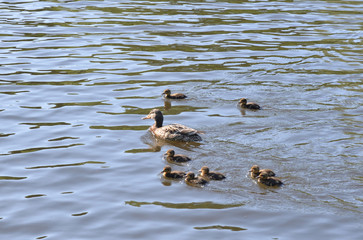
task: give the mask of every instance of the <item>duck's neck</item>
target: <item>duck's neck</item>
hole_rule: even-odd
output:
[[[161,115],[159,115],[155,117],[155,121],[154,125],[157,129],[158,128],[162,127],[163,123],[163,116]]]

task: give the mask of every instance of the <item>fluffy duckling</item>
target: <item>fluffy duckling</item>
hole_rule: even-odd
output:
[[[179,179],[185,177],[186,175],[186,173],[182,171],[172,171],[171,167],[168,165],[167,165],[163,168],[162,172],[161,172],[164,177],[167,178]]]
[[[211,180],[222,180],[226,178],[222,173],[212,171],[211,172],[207,166],[204,166],[198,171],[202,173],[200,175],[205,178]]]
[[[198,141],[202,141],[202,139],[198,131],[192,128],[185,126],[181,124],[172,124],[164,126],[163,125],[163,116],[162,112],[158,109],[154,109],[150,111],[150,113],[145,117],[141,119],[153,119],[156,121],[155,122],[149,129],[154,135],[155,136],[161,139],[176,141],[191,142]]]
[[[261,109],[261,108],[257,103],[251,102],[247,102],[247,99],[245,98],[241,98],[239,101],[238,106],[242,108],[253,109],[258,110],[256,109]]]
[[[261,169],[261,171],[258,165],[253,165],[249,171],[250,173],[251,178],[255,178],[259,176],[262,172],[266,172],[268,175],[268,176],[272,177],[270,176],[275,176],[275,174],[272,170],[268,169]]]
[[[188,157],[184,155],[180,154],[175,154],[175,151],[173,149],[169,149],[164,155],[166,160],[170,162],[184,163],[185,162],[191,161],[191,158]]]
[[[269,186],[280,186],[284,183],[281,180],[275,177],[269,177],[267,172],[261,172],[259,176],[257,177],[258,179],[258,183],[260,183]]]
[[[192,172],[188,172],[186,178],[185,177],[185,181],[188,185],[195,186],[202,186],[208,183],[209,182],[205,179],[201,177],[195,177],[195,174]]]
[[[170,89],[165,89],[167,90],[164,90],[163,94],[165,98],[172,99],[183,99],[187,98],[187,96],[181,93],[177,93],[171,94],[171,93]]]

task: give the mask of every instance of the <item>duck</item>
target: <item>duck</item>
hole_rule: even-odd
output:
[[[182,171],[172,171],[172,168],[168,165],[166,165],[163,169],[161,173],[162,173],[163,177],[168,178],[178,179],[182,178],[186,176],[186,173]]]
[[[253,109],[257,110],[260,109],[262,108],[256,103],[252,102],[247,102],[247,99],[245,98],[241,98],[239,101],[238,106],[242,108]]]
[[[275,176],[275,173],[270,169],[260,169],[258,165],[253,165],[249,171],[250,173],[251,178],[255,178],[259,176],[261,174],[259,173],[266,172],[271,178],[271,176]]]
[[[175,141],[190,142],[202,141],[202,140],[201,136],[197,133],[202,133],[192,128],[185,126],[181,124],[172,124],[164,126],[163,125],[163,116],[162,112],[158,109],[154,109],[150,111],[150,113],[145,117],[141,119],[155,119],[155,123],[148,129],[153,133],[154,136],[159,138],[162,139]]]
[[[204,178],[200,177],[195,177],[195,174],[192,172],[188,172],[186,176],[185,181],[188,185],[195,186],[203,186],[209,182],[209,181]]]
[[[279,186],[283,185],[283,182],[279,179],[275,177],[270,177],[267,172],[261,172],[259,176],[257,177],[258,179],[258,183],[260,183],[269,186]]]
[[[184,155],[180,154],[175,154],[175,151],[173,149],[169,149],[164,155],[166,160],[170,162],[184,163],[185,162],[191,161],[191,158],[188,157]]]
[[[169,89],[167,89],[161,94],[164,95],[165,98],[170,99],[184,99],[188,97],[185,94],[181,93],[177,93],[171,94],[171,90]]]
[[[204,166],[198,171],[201,172],[200,176],[205,178],[209,180],[222,180],[226,178],[222,173],[212,171],[211,172],[207,166]]]

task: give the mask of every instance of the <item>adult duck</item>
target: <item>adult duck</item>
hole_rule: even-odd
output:
[[[161,94],[164,95],[165,98],[170,99],[184,99],[188,97],[182,93],[177,93],[171,94],[171,90],[169,89],[167,89]]]
[[[205,178],[209,180],[222,180],[226,178],[222,173],[212,171],[211,172],[207,166],[204,166],[198,171],[201,172],[200,176]]]
[[[161,173],[163,174],[163,177],[167,178],[178,179],[182,178],[186,176],[186,173],[182,171],[172,171],[172,168],[168,165],[166,165],[163,169]]]
[[[250,173],[251,178],[255,178],[259,176],[262,172],[266,172],[268,175],[268,176],[272,177],[270,176],[275,176],[275,173],[270,169],[260,169],[258,165],[253,165],[249,171]]]
[[[191,186],[202,186],[208,183],[209,181],[204,178],[200,177],[196,177],[194,173],[192,172],[188,172],[186,177],[185,180],[186,183]]]
[[[241,98],[239,101],[238,106],[242,108],[252,109],[257,110],[262,108],[256,103],[252,102],[247,102],[247,99],[245,98]]]
[[[258,183],[260,183],[269,186],[279,186],[283,185],[283,182],[279,179],[275,177],[269,177],[267,172],[261,172],[259,176],[257,177],[258,179]]]
[[[180,124],[172,124],[164,126],[163,125],[163,116],[162,112],[158,109],[154,109],[150,111],[150,113],[145,117],[141,119],[153,119],[156,121],[155,122],[149,129],[154,135],[155,136],[161,139],[176,141],[191,142],[197,141],[201,141],[202,139],[197,130]]]

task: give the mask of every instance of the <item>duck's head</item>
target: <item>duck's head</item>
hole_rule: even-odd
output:
[[[171,168],[169,165],[166,165],[163,169],[161,173],[170,173],[172,169]]]
[[[155,121],[156,128],[157,127],[162,127],[163,121],[163,116],[162,112],[158,109],[154,109],[152,110],[151,110],[149,114],[145,117],[141,118],[144,119],[154,119]]]
[[[173,157],[175,155],[175,151],[172,149],[171,149],[167,150],[168,151],[164,154],[168,157]]]
[[[155,119],[159,116],[162,116],[162,112],[158,109],[155,109],[151,110],[147,116],[142,118],[143,119]]]
[[[263,179],[267,179],[268,177],[268,173],[264,172],[260,173],[260,174],[257,178]]]
[[[250,172],[257,173],[255,174],[259,173],[260,169],[258,165],[253,165],[249,171]]]
[[[169,89],[165,89],[163,93],[161,94],[163,95],[167,95],[168,97],[171,93],[171,90]]]
[[[247,99],[245,98],[241,98],[239,101],[240,104],[246,104],[247,103]]]
[[[207,166],[203,166],[199,171],[200,172],[203,174],[208,174],[209,172],[209,168]]]
[[[192,172],[188,172],[186,176],[186,180],[191,180],[195,178],[195,174]]]
[[[163,116],[162,112],[158,109],[155,109],[151,110],[147,116],[142,118],[143,119],[150,119],[159,120],[157,119],[163,120]]]

